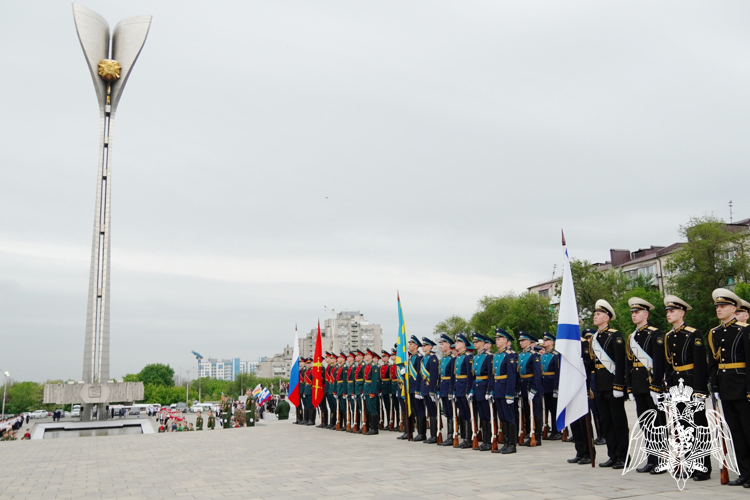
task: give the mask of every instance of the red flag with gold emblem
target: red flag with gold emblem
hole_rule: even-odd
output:
[[[317,408],[324,397],[323,372],[322,365],[322,354],[321,335],[320,324],[318,320],[318,333],[314,352],[312,373],[313,377],[312,398],[313,407]]]

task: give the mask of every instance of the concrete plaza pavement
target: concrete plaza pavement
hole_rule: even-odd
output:
[[[295,425],[290,421],[261,421],[253,428],[143,435],[49,439],[0,443],[0,500],[36,498],[109,499],[113,498],[280,499],[423,498],[433,500],[459,498],[544,500],[563,499],[588,500],[621,499],[727,499],[750,498],[750,490],[720,485],[716,465],[710,482],[689,481],[682,492],[668,474],[656,476],[631,472],[624,476],[618,471],[566,463],[575,453],[573,443],[543,441],[541,448],[520,448],[516,455],[503,455],[398,441],[396,432],[383,432],[371,437]],[[599,461],[606,460],[605,446],[597,446]]]

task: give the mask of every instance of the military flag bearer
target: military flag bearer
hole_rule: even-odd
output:
[[[424,401],[420,389],[422,380],[421,363],[422,356],[419,351],[421,343],[417,337],[412,335],[409,340],[407,345],[409,352],[409,359],[407,368],[407,372],[409,389],[409,402],[412,414],[409,421],[416,423],[417,433],[413,440],[416,442],[426,440],[426,421]],[[413,430],[414,425],[409,425],[409,431]]]

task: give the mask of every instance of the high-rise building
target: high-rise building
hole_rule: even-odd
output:
[[[199,364],[199,378],[208,377],[213,379],[233,381],[238,373],[242,373],[241,368],[241,362],[239,358],[223,359],[209,358],[205,360],[202,359]]]
[[[382,348],[382,330],[380,325],[368,322],[360,311],[341,311],[333,318],[326,319],[321,327],[322,352],[328,351],[339,352],[343,351],[372,349],[378,353]],[[315,345],[317,337],[317,327],[300,340],[300,355],[304,357],[313,357]]]

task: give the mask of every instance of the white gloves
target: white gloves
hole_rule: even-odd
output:
[[[494,396],[490,394],[485,398],[490,402],[490,404],[494,403]]]
[[[660,394],[654,391],[650,391],[650,394],[653,401],[655,405],[658,405],[659,398]]]
[[[415,398],[421,400],[423,399],[423,396],[419,393],[415,393]]]
[[[635,401],[635,398],[633,393],[629,393],[628,398],[629,396],[630,401]]]
[[[720,401],[721,400],[720,395],[718,392],[715,392],[714,395],[717,401]]]
[[[514,400],[512,399],[506,399],[506,403],[509,404],[513,404]]]
[[[466,399],[470,402],[471,402],[473,398],[473,394],[470,393],[466,395]]]
[[[451,394],[449,397],[450,400],[455,402],[456,401],[456,397],[455,394]]]
[[[533,393],[529,392],[528,397],[529,402],[532,402],[534,398],[535,394],[536,393]]]
[[[553,393],[553,398],[558,398],[558,393],[559,392],[555,391]]]
[[[624,392],[622,391],[617,390],[613,390],[613,396],[616,398],[620,398],[624,397]]]
[[[437,395],[432,395],[430,396],[433,402],[437,403],[439,398],[438,397]]]
[[[402,374],[400,375],[404,375],[406,374],[406,370],[405,368],[401,368],[400,373]]]

